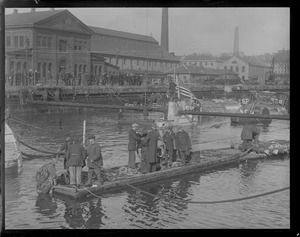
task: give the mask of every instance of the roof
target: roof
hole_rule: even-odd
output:
[[[199,61],[204,60],[211,60],[216,61],[216,59],[211,55],[204,55],[206,54],[202,55],[204,54],[200,55],[192,54],[193,55],[188,55],[183,58],[183,60]]]
[[[254,57],[248,56],[244,56],[242,57],[238,57],[246,63],[252,66],[268,67],[270,67],[270,66]]]
[[[32,25],[37,23],[43,20],[53,16],[57,14],[68,10],[53,10],[51,11],[42,11],[34,12],[18,13],[14,13],[6,15],[5,16],[5,26],[11,26],[28,25]]]
[[[92,26],[88,26],[95,34],[106,35],[122,38],[137,40],[142,41],[150,42],[154,43],[158,43],[152,36],[148,36],[132,33],[127,32],[119,31],[108,29],[97,27]]]
[[[111,55],[116,56],[114,55],[123,56],[137,58],[146,58],[158,60],[166,60],[179,62],[180,58],[169,53],[158,44],[156,43],[151,43],[137,44],[136,41],[132,42],[129,41],[125,42],[121,42],[117,40],[107,40],[97,39],[91,38],[91,51],[95,53],[101,53],[104,55]]]
[[[200,67],[187,65],[182,65],[176,68],[175,69],[175,73],[178,74],[193,74],[212,75],[237,75],[237,73],[231,70],[220,69],[216,69]],[[174,73],[174,69],[172,69],[167,72],[165,74]]]

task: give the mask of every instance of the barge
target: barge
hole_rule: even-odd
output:
[[[172,164],[172,168],[165,169],[161,166],[160,170],[155,172],[143,174],[136,172],[128,173],[120,171],[128,169],[125,167],[115,167],[104,171],[110,176],[104,184],[98,186],[94,185],[91,187],[83,187],[79,188],[66,185],[59,184],[53,187],[53,194],[68,196],[75,199],[86,197],[97,194],[100,194],[135,185],[148,183],[171,178],[181,175],[188,174],[195,171],[199,172],[206,170],[215,168],[240,162],[247,160],[260,159],[265,159],[274,155],[278,158],[283,158],[288,156],[289,152],[289,146],[285,149],[281,149],[278,153],[268,152],[256,153],[252,152],[248,153],[248,151],[244,152],[231,148],[227,148],[212,150],[193,151],[189,158],[186,166],[181,166],[179,162],[172,162],[179,165],[173,166]]]

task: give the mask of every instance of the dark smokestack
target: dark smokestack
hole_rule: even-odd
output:
[[[169,51],[169,46],[168,29],[168,8],[163,8],[162,11],[162,18],[161,35],[161,47],[163,48],[167,51]]]
[[[239,34],[238,27],[235,27],[234,38],[234,42],[233,55],[235,56],[239,56]]]

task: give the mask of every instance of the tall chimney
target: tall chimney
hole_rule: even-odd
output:
[[[163,48],[167,51],[169,51],[169,46],[168,29],[168,8],[163,8],[162,11],[162,18],[161,35],[161,47]]]
[[[234,38],[234,42],[233,55],[238,57],[239,55],[239,34],[238,27],[235,27]]]
[[[35,8],[31,8],[31,12],[36,12],[36,9]]]

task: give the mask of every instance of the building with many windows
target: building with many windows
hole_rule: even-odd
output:
[[[244,81],[256,81],[260,84],[265,85],[266,75],[271,70],[270,66],[256,60],[256,61],[245,58],[237,57],[238,56],[234,56],[225,61],[224,64],[224,69],[227,69],[232,70],[237,73],[238,73],[239,77]]]
[[[119,71],[117,69],[129,69],[142,71],[149,70],[163,72],[179,64],[179,58],[161,48],[159,44],[153,37],[106,29],[97,27],[87,26],[67,10],[62,10],[36,11],[33,7],[30,12],[24,13],[20,13],[16,10],[11,14],[5,16],[5,38],[6,60],[6,74],[11,78],[16,78],[16,76],[25,73],[32,73],[36,75],[35,78],[41,83],[49,84],[67,72],[78,78],[82,78],[86,74],[102,75],[106,73]]]
[[[224,62],[222,60],[216,59],[213,57],[206,57],[198,55],[192,54],[193,55],[188,55],[183,57],[182,59],[182,63],[189,66],[201,66],[207,68],[219,69],[223,69],[223,64]]]

